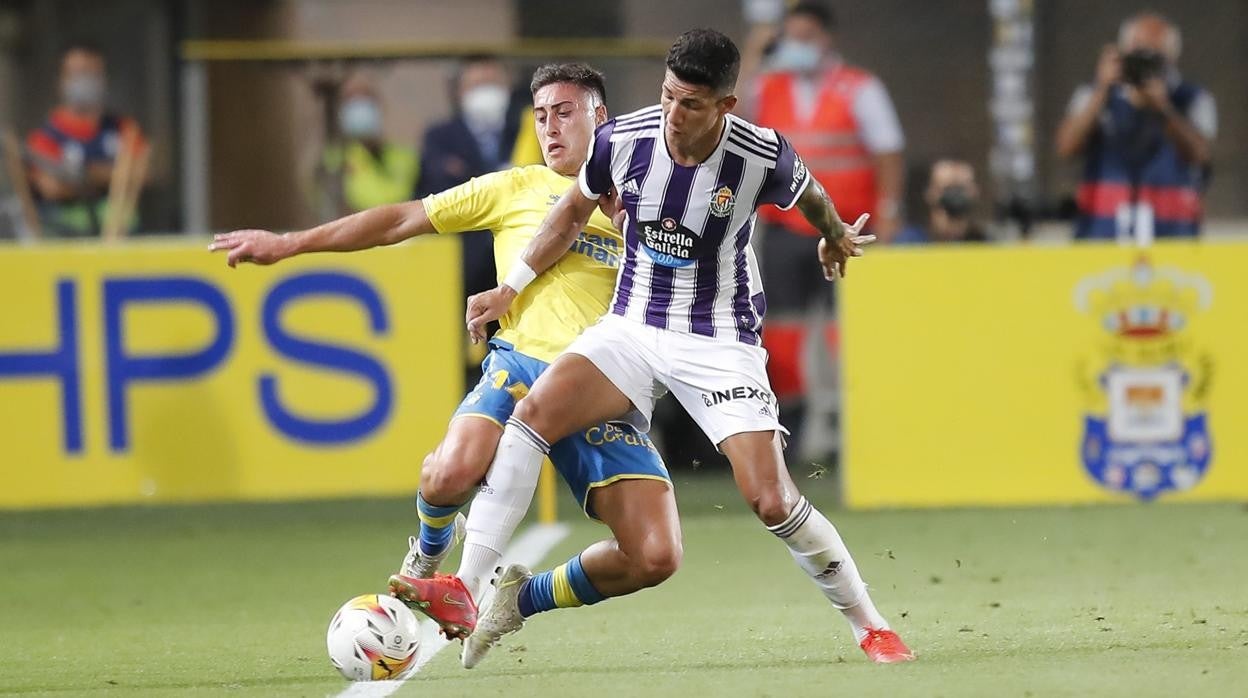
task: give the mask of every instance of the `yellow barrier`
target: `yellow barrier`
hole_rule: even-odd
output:
[[[1240,424],[1248,410],[1248,322],[1248,245],[1237,243],[1168,243],[1146,250],[1096,245],[1056,248],[876,250],[842,288],[846,504],[855,507],[1075,503],[1153,499],[1176,501],[1248,498],[1248,431]]]
[[[437,442],[462,392],[462,325],[456,241],[437,239],[357,254],[300,258],[271,267],[230,270],[199,243],[153,243],[119,247],[56,246],[0,249],[0,293],[4,299],[0,341],[0,509],[150,501],[294,498],[415,492],[422,456]]]

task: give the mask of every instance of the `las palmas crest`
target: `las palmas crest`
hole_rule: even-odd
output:
[[[1210,463],[1212,444],[1205,410],[1213,363],[1192,331],[1193,320],[1212,304],[1212,287],[1204,277],[1171,267],[1155,267],[1144,257],[1131,268],[1122,267],[1082,279],[1075,291],[1075,306],[1098,325],[1094,353],[1080,361],[1079,377],[1086,404],[1081,454],[1086,471],[1105,488],[1149,500],[1167,491],[1192,489],[1203,477]]]

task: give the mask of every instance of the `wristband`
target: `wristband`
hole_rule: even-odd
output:
[[[534,280],[538,274],[526,263],[522,259],[518,259],[509,272],[503,282],[503,284],[511,288],[518,294],[522,292],[526,286]]]

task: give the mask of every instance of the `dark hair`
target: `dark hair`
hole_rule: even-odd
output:
[[[816,22],[827,33],[833,33],[837,28],[837,17],[832,7],[816,0],[803,0],[793,6],[788,13],[790,17],[799,15],[807,17]]]
[[[602,103],[606,104],[606,95],[605,78],[601,72],[585,63],[551,63],[540,66],[534,73],[530,85],[531,92],[535,95],[538,90],[550,84],[563,83],[573,84],[596,95]]]
[[[735,44],[725,35],[712,29],[693,29],[680,35],[667,54],[666,67],[681,81],[710,88],[718,93],[726,93],[734,89],[740,66],[740,54]]]

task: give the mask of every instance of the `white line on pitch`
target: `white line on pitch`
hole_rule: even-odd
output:
[[[422,632],[420,655],[413,669],[401,679],[387,681],[355,682],[338,694],[337,698],[384,698],[398,691],[407,680],[419,673],[428,662],[450,643],[438,633],[437,625],[430,621],[421,622]],[[504,557],[504,564],[515,562],[531,567],[538,565],[546,555],[568,535],[570,530],[566,523],[532,525],[513,541]]]

